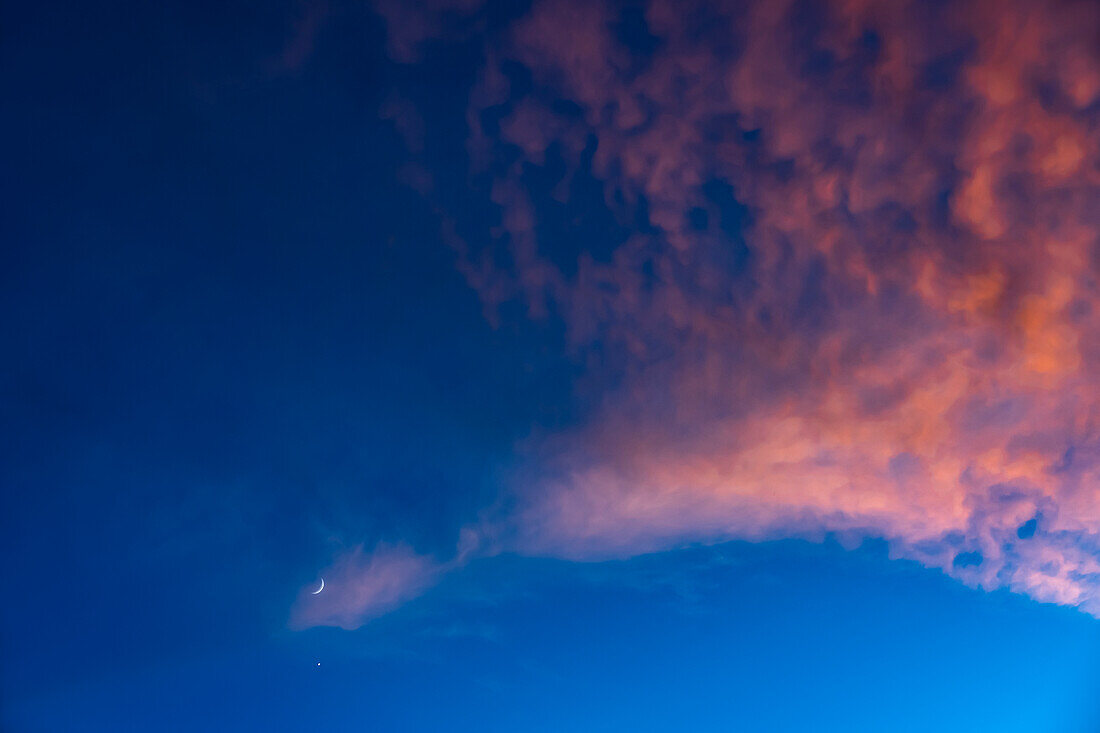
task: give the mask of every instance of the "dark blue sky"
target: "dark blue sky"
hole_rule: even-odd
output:
[[[0,727],[7,731],[240,730],[919,730],[1088,731],[1099,725],[1100,625],[1087,614],[1002,591],[979,591],[908,560],[891,560],[880,540],[846,551],[834,541],[730,542],[594,563],[524,557],[506,547],[465,563],[420,597],[354,631],[324,627],[291,632],[286,625],[297,594],[348,547],[398,541],[444,561],[454,555],[460,531],[498,503],[532,436],[553,435],[585,423],[616,374],[591,374],[591,363],[615,364],[619,352],[589,344],[579,357],[557,316],[487,318],[484,297],[470,286],[442,229],[447,219],[474,247],[491,247],[501,220],[489,179],[470,174],[466,101],[479,79],[482,48],[464,25],[409,65],[393,60],[382,19],[364,4],[31,4],[8,8],[3,41],[4,184],[0,385],[3,397],[2,517],[5,599],[0,615]],[[645,212],[613,216],[584,161],[568,205],[555,198],[553,163],[525,178],[539,211],[539,236],[568,277],[579,252],[609,262],[613,243],[653,229]],[[427,141],[414,152],[380,110],[394,95],[413,101],[427,121]],[[409,161],[429,162],[436,187],[426,198],[405,184]],[[494,6],[479,16],[478,32],[490,36],[520,10]],[[735,201],[714,210],[731,242],[743,224]],[[739,242],[723,267],[742,268]]]

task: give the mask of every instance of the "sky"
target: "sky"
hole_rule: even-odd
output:
[[[0,609],[0,730],[9,731],[375,730],[379,731],[1100,731],[1100,9],[1082,1],[306,0],[79,4],[47,1],[9,7],[1,45],[5,214],[1,217],[0,518],[5,599]]]

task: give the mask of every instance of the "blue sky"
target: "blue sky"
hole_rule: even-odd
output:
[[[827,260],[789,265],[807,277],[796,303],[769,300],[769,193],[716,168],[690,201],[629,178],[633,149],[598,119],[586,51],[555,53],[554,19],[537,22],[542,4],[424,3],[412,11],[337,2],[77,6],[54,2],[13,8],[3,50],[5,198],[2,309],[4,583],[9,590],[0,619],[0,726],[9,731],[232,730],[903,730],[1091,731],[1100,726],[1100,628],[1095,617],[1093,435],[1039,447],[1064,462],[969,494],[961,524],[938,492],[904,483],[941,473],[920,446],[888,464],[898,487],[878,504],[858,487],[827,501],[758,505],[751,491],[732,503],[696,470],[705,464],[724,476],[715,435],[770,435],[771,421],[745,422],[775,394],[813,402],[818,394],[798,365],[769,366],[694,325],[706,314],[770,305],[774,331],[815,349],[862,312],[873,340],[900,313],[911,336],[941,323],[900,294],[841,313],[850,285],[814,285]],[[736,53],[706,34],[706,2],[685,35],[661,27],[653,8],[610,3],[617,84],[644,84],[654,120],[667,113],[646,72],[675,62],[683,37],[751,66],[751,43]],[[384,608],[373,593],[394,545],[423,558],[431,578]],[[737,131],[739,163],[760,179],[796,185],[801,164],[775,161],[756,128]],[[837,104],[863,109],[861,61],[820,61],[799,73],[842,79]],[[948,434],[950,459],[994,436],[1013,446],[1035,441],[1021,429],[984,425]],[[863,478],[869,469],[839,449],[776,482],[800,486],[837,468]],[[1069,388],[1005,381],[1002,396],[1036,421],[1054,419],[1028,400]],[[744,376],[745,392],[713,394],[702,366]],[[303,606],[303,595],[328,571],[331,606]],[[703,142],[721,150],[727,116],[715,114]],[[905,232],[904,198],[875,210]],[[824,23],[810,7],[792,9],[792,28]],[[880,224],[855,213],[853,228],[873,240]],[[358,548],[373,565],[333,571]],[[1095,132],[1096,102],[1071,118]],[[697,257],[665,260],[688,236]],[[886,274],[900,249],[866,260]],[[675,330],[663,319],[678,302],[684,319]],[[921,232],[935,216],[912,205]],[[851,388],[868,401],[879,383]],[[951,63],[928,63],[952,81]]]

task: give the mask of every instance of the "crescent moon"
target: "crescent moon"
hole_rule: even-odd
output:
[[[324,580],[322,577],[320,586],[317,590],[312,592],[313,595],[319,594],[324,588]]]

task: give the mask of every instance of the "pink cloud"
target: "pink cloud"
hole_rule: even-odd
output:
[[[967,2],[930,13],[920,3],[843,0],[826,4],[817,34],[799,33],[794,3],[764,1],[715,10],[713,3],[651,2],[645,20],[661,43],[641,67],[612,33],[613,14],[604,3],[540,0],[491,53],[468,115],[475,166],[499,145],[521,153],[491,186],[514,267],[496,267],[490,254],[456,241],[461,267],[495,319],[503,301],[521,299],[532,319],[562,314],[571,355],[587,364],[586,390],[605,385],[592,420],[570,433],[533,439],[524,447],[533,467],[512,491],[515,509],[478,528],[494,548],[584,560],[658,550],[690,542],[820,536],[823,532],[887,537],[894,553],[936,567],[975,587],[1009,589],[1100,615],[1100,293],[1096,252],[1100,238],[1100,63],[1094,41],[1100,10],[1092,3]],[[555,195],[568,203],[588,136],[599,140],[590,171],[603,184],[607,206],[627,222],[644,198],[652,231],[633,235],[604,263],[582,253],[569,275],[544,255],[537,234],[539,211],[523,175],[555,143],[571,168]],[[480,127],[479,111],[509,95],[498,63],[517,59],[548,94],[514,99],[496,137]],[[714,224],[730,211],[706,192],[707,181],[721,181],[745,210],[747,262],[733,261],[734,235]],[[394,606],[402,592],[350,604],[340,619]],[[547,99],[568,97],[581,113],[557,113]],[[435,577],[426,567],[406,574],[418,589]],[[692,212],[705,212],[708,225],[693,223]]]
[[[316,626],[334,626],[350,630],[417,597],[435,582],[445,567],[430,557],[417,554],[406,545],[380,544],[368,553],[361,546],[344,554],[321,573],[325,580],[324,591],[313,596],[311,587],[301,590],[292,612],[290,626],[298,629]]]

